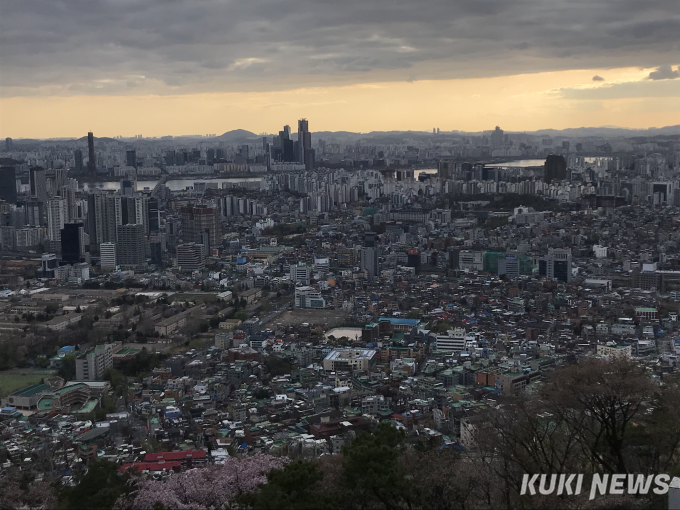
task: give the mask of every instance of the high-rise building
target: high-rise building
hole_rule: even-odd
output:
[[[300,119],[298,122],[298,162],[301,164],[305,164],[307,170],[312,170],[314,166],[314,152],[312,148],[311,134],[309,131],[307,119]]]
[[[6,145],[6,151],[8,151],[8,152],[13,150],[13,142],[12,138],[8,137],[7,137],[5,141]]]
[[[116,244],[112,242],[107,242],[99,244],[100,262],[100,266],[102,271],[114,271],[117,267],[117,263]]]
[[[92,132],[88,132],[88,160],[87,167],[88,173],[92,174],[96,173],[96,159],[94,147],[94,140]]]
[[[369,247],[365,247],[361,249],[361,253],[360,266],[362,270],[366,270],[368,279],[372,279],[378,275],[378,253],[376,248]]]
[[[75,164],[75,170],[76,174],[82,174],[83,172],[83,155],[82,150],[78,149],[79,150],[75,150],[74,154]]]
[[[61,232],[64,227],[64,225],[68,220],[68,208],[67,199],[57,196],[47,201],[47,212],[48,238],[52,241],[61,241]]]
[[[146,262],[145,237],[144,226],[140,224],[128,224],[117,226],[117,261],[120,266],[124,268],[139,268],[145,266]]]
[[[176,246],[177,265],[181,271],[193,271],[200,270],[205,268],[205,249],[202,244],[192,243],[187,243]]]
[[[0,168],[0,199],[10,204],[17,204],[17,199],[16,174],[15,167],[8,166]]]
[[[137,161],[136,150],[132,149],[126,151],[126,166],[137,168]]]
[[[189,206],[180,208],[180,214],[182,229],[183,243],[193,243],[205,244],[205,250],[209,253],[211,248],[219,245],[221,241],[221,222],[219,209],[203,206]]]
[[[103,345],[98,345],[85,352],[78,355],[76,359],[76,380],[81,381],[95,381],[102,380],[107,369],[113,367],[113,352],[114,344],[105,344]]]
[[[567,172],[567,164],[564,156],[551,154],[546,159],[544,166],[544,182],[549,183],[555,180],[561,181],[566,179]]]
[[[437,175],[440,179],[445,180],[452,179],[455,175],[455,162],[452,160],[443,160],[438,162],[438,171]]]
[[[490,138],[492,148],[502,147],[504,144],[504,131],[500,127],[496,126],[495,130],[492,132]]]
[[[544,276],[552,280],[556,280],[567,283],[571,282],[572,276],[572,257],[570,249],[554,249],[550,248],[548,254],[539,259],[539,275]]]
[[[47,183],[45,169],[41,167],[35,167],[30,169],[29,174],[29,193],[31,197],[36,198],[40,201],[46,204],[47,198]]]
[[[135,189],[134,181],[126,179],[120,180],[121,195],[125,197],[131,197],[134,195]]]
[[[117,226],[123,225],[122,197],[118,195],[110,194],[100,190],[96,190],[88,195],[87,226],[91,244],[95,251],[101,243],[112,242],[116,242],[117,238]]]
[[[24,203],[25,217],[25,225],[39,227],[44,226],[45,210],[45,203],[35,198],[30,198]]]
[[[61,257],[63,261],[73,264],[81,262],[84,258],[85,243],[84,237],[85,235],[83,223],[66,223],[61,231]]]
[[[376,240],[375,242],[376,232],[366,232],[364,238],[364,246],[361,250],[360,255],[360,266],[362,270],[366,270],[369,280],[377,276],[379,270],[378,255],[378,251],[376,247]]]
[[[159,202],[157,198],[149,198],[148,203],[148,229],[150,233],[156,233],[160,232],[160,219]]]

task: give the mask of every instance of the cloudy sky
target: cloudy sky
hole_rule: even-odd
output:
[[[27,137],[76,136],[90,129],[103,136],[219,133],[236,128],[272,132],[300,117],[308,117],[313,130],[459,129],[466,130],[491,129],[497,124],[509,130],[611,125],[630,127],[649,127],[680,123],[680,0],[212,0],[3,0],[0,12],[0,129],[2,136]]]

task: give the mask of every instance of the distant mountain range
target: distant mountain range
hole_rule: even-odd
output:
[[[608,138],[623,138],[665,136],[680,136],[680,124],[661,128],[633,129],[623,128],[612,126],[569,128],[560,130],[554,129],[544,129],[533,131],[505,131],[506,134],[515,135],[520,134],[539,137],[543,136],[577,138],[595,137]],[[374,131],[365,133],[342,131],[311,131],[315,139],[332,139],[349,141],[370,140],[379,143],[389,143],[402,142],[406,139],[423,140],[434,137],[461,136],[481,136],[488,133],[492,130],[480,132],[452,131],[442,132],[437,136],[427,131],[396,131]],[[248,143],[261,138],[261,135],[242,129],[235,129],[213,138],[201,138],[202,141],[218,141],[236,143]],[[95,137],[95,141],[102,141],[110,143],[134,143],[134,140],[123,140],[106,137]],[[87,136],[76,139],[68,138],[48,139],[52,141],[75,142],[87,144]],[[15,139],[16,144],[35,144],[47,140],[29,139]],[[163,141],[174,139],[194,139],[190,135],[179,137],[164,137]],[[294,132],[290,134],[295,140],[298,134]]]

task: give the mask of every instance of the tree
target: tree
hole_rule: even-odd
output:
[[[399,462],[399,456],[403,450],[404,432],[397,429],[389,423],[381,422],[374,434],[359,434],[354,440],[349,447],[344,447],[342,452],[345,458],[342,481],[345,489],[351,491],[353,501],[373,502],[389,510],[397,508],[405,504],[408,506],[410,502],[409,487],[404,471]]]
[[[15,474],[0,478],[0,507],[4,510],[11,510],[23,508],[54,508],[56,505],[56,493],[47,481],[34,482],[31,475],[27,472],[23,472],[22,476]]]
[[[555,372],[545,385],[543,395],[548,405],[548,410],[557,417],[574,433],[583,453],[596,468],[611,473],[628,473],[630,465],[626,457],[631,446],[629,437],[633,422],[641,413],[645,404],[654,393],[654,387],[643,366],[631,360],[619,359],[612,361],[597,359],[590,359]]]
[[[62,378],[66,381],[70,380],[75,379],[76,375],[76,354],[65,355],[61,362],[61,365],[58,371],[58,376]]]
[[[108,510],[112,509],[116,501],[122,496],[131,492],[132,488],[128,483],[129,475],[119,473],[117,464],[104,459],[99,459],[90,465],[86,473],[78,478],[78,484],[74,487],[63,487],[59,494],[59,508],[78,510],[94,508]]]
[[[267,482],[266,474],[273,469],[281,469],[288,463],[288,459],[261,454],[243,458],[229,457],[224,464],[218,466],[212,465],[204,468],[191,470],[172,476],[164,482],[151,479],[141,479],[136,482],[134,492],[122,497],[118,503],[118,507],[144,510],[162,507],[170,509],[190,509],[195,510],[223,508],[241,495],[254,491],[258,485]]]
[[[317,462],[306,460],[297,460],[280,469],[273,469],[267,475],[267,484],[261,484],[255,492],[241,496],[237,500],[240,506],[256,510],[293,509],[299,510],[306,509],[329,508],[337,508],[338,504],[330,493],[320,490],[319,483],[323,478],[324,474],[319,468]]]

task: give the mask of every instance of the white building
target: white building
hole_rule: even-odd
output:
[[[48,231],[48,238],[53,241],[61,241],[61,231],[68,220],[68,205],[66,199],[59,197],[55,197],[52,199],[48,200],[47,209]]]
[[[325,300],[322,296],[321,293],[312,287],[308,286],[301,287],[296,287],[295,292],[295,308],[306,308],[323,309],[326,305]]]
[[[100,243],[100,263],[102,271],[114,271],[117,267],[116,244],[111,242],[105,243]]]
[[[450,329],[444,334],[439,334],[435,335],[436,346],[437,350],[452,352],[456,352],[465,350],[466,340],[466,333],[465,328],[456,328]]]
[[[307,286],[310,284],[311,276],[311,269],[305,264],[299,261],[299,263],[290,267],[290,278],[293,283],[302,285]]]

